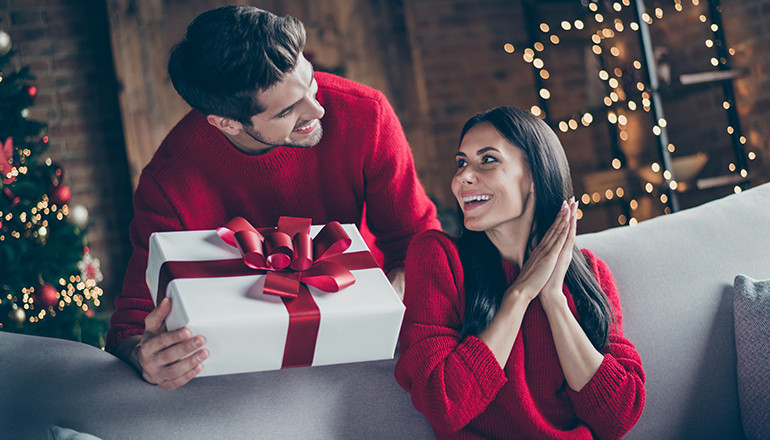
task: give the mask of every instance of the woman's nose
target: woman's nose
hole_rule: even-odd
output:
[[[458,177],[461,183],[470,184],[474,183],[476,179],[475,173],[473,171],[470,166],[465,166],[460,173]]]

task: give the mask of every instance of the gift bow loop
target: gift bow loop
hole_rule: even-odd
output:
[[[244,262],[249,268],[267,270],[264,293],[291,298],[296,298],[301,282],[327,292],[337,292],[355,283],[355,278],[349,269],[342,264],[328,260],[345,252],[353,242],[339,222],[334,221],[325,225],[313,240],[309,235],[311,220],[308,218],[280,217],[277,228],[255,228],[246,220],[241,217],[235,217],[223,226],[217,229],[217,233],[226,243],[239,249]]]

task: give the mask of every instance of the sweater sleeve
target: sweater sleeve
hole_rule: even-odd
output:
[[[457,279],[457,272],[462,270],[453,244],[447,236],[439,232],[428,232],[416,238],[409,248],[406,258],[406,282],[405,303],[407,308],[400,338],[401,355],[396,366],[395,376],[400,385],[410,392],[414,406],[423,414],[437,431],[452,432],[459,430],[484,411],[505,383],[507,379],[492,353],[483,341],[473,335],[461,340],[460,333],[462,318],[462,296],[457,287],[463,283]]]
[[[377,121],[373,135],[371,152],[366,158],[364,171],[365,185],[366,220],[369,228],[376,238],[375,245],[383,252],[384,258],[383,267],[386,272],[402,264],[410,241],[422,232],[429,229],[442,229],[436,217],[436,208],[427,196],[417,176],[410,148],[401,125],[393,109],[385,97],[377,92]]]
[[[608,297],[616,321],[611,330],[608,342],[604,349],[604,359],[598,371],[585,387],[579,392],[568,389],[569,394],[575,406],[577,416],[589,425],[597,438],[601,439],[620,438],[631,429],[641,416],[644,407],[645,397],[644,382],[645,378],[640,357],[633,344],[623,336],[622,325],[622,311],[615,281],[607,265],[589,251],[583,250],[584,254],[600,285]]]
[[[184,229],[181,221],[168,197],[166,197],[161,187],[149,174],[142,176],[134,196],[134,217],[130,226],[130,239],[134,249],[128,265],[121,294],[115,299],[115,311],[111,317],[110,328],[106,340],[106,351],[113,352],[122,341],[131,336],[144,333],[144,318],[155,308],[146,280],[146,274],[148,259],[149,238],[152,232]]]

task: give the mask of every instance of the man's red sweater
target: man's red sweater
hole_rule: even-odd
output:
[[[560,365],[546,315],[538,298],[530,303],[505,368],[501,368],[493,354],[482,340],[474,336],[461,339],[460,334],[464,313],[464,278],[456,240],[438,231],[428,231],[414,240],[407,253],[405,303],[407,308],[400,339],[401,355],[396,367],[396,377],[399,383],[411,393],[414,406],[427,417],[439,439],[599,439],[619,438],[633,426],[641,415],[645,399],[644,376],[640,358],[632,343],[622,336],[620,303],[613,277],[606,265],[589,251],[583,251],[601,286],[607,295],[617,320],[604,351],[604,360],[596,374],[579,393],[569,388]],[[503,262],[507,283],[513,283],[519,271],[513,264]],[[565,288],[570,308],[577,317],[573,300]]]
[[[220,131],[207,123],[205,116],[195,110],[188,113],[168,135],[142,174],[134,198],[134,218],[129,229],[134,251],[128,266],[122,293],[116,300],[106,347],[110,352],[126,338],[143,332],[145,317],[154,307],[145,279],[150,234],[157,231],[214,229],[236,216],[244,217],[257,227],[276,225],[280,216],[310,217],[314,224],[324,224],[334,220],[344,223],[362,224],[362,211],[366,206],[366,223],[384,257],[384,267],[387,271],[402,263],[409,243],[414,236],[430,228],[440,229],[435,208],[420,184],[415,172],[411,152],[400,124],[391,106],[381,92],[333,75],[317,72],[315,76],[319,86],[317,98],[326,112],[321,122],[324,132],[320,143],[310,148],[278,147],[264,154],[255,156],[244,154],[232,146]]]

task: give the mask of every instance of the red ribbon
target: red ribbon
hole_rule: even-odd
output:
[[[161,265],[158,284],[157,304],[165,297],[168,285],[172,280],[180,278],[210,278],[266,274],[264,293],[280,296],[289,314],[289,325],[282,368],[312,365],[320,320],[320,311],[305,284],[311,285],[327,292],[336,292],[353,284],[355,279],[350,271],[362,269],[379,267],[369,251],[344,253],[351,244],[350,238],[338,222],[330,222],[311,241],[309,235],[310,219],[281,217],[277,228],[256,229],[243,218],[237,217],[216,231],[225,242],[239,248],[243,257],[239,259],[199,261],[166,261]],[[281,234],[291,237],[289,241]]]

